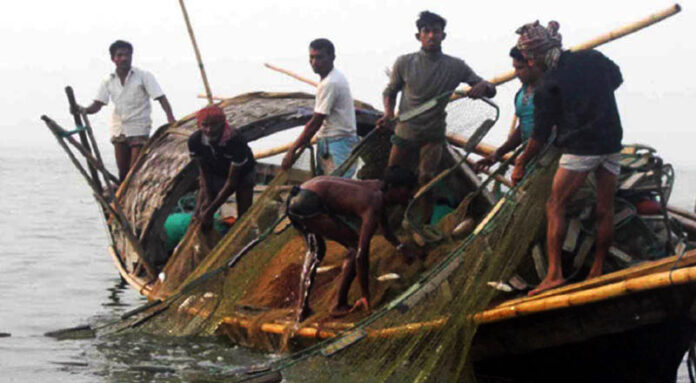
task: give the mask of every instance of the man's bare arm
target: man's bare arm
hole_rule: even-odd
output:
[[[525,173],[525,167],[529,161],[533,158],[540,152],[543,147],[542,143],[531,137],[524,151],[515,161],[515,166],[513,172],[511,176],[513,184],[517,184],[523,177]]]
[[[77,105],[77,112],[83,114],[94,114],[100,111],[101,109],[105,104],[99,101],[95,100],[87,107],[84,107]],[[73,110],[71,110],[71,114],[72,113],[76,112]]]
[[[474,169],[478,172],[482,171],[491,166],[502,159],[504,155],[518,147],[522,142],[521,132],[519,124],[514,131],[510,134],[505,142],[491,154],[476,162]]]
[[[282,169],[286,170],[290,168],[294,162],[297,150],[309,144],[314,136],[321,127],[326,117],[326,115],[314,113],[312,117],[305,125],[303,130],[288,150],[281,164]]]
[[[202,216],[203,225],[207,225],[219,207],[226,202],[229,196],[236,190],[240,180],[239,176],[241,167],[242,166],[231,164],[226,182],[225,183],[222,188],[210,203],[205,209]]]
[[[369,312],[369,301],[370,297],[369,284],[369,251],[370,243],[378,226],[379,218],[378,213],[374,207],[370,207],[362,216],[362,225],[361,225],[356,258],[356,268],[358,280],[360,287],[362,296],[358,303],[365,305]]]
[[[195,159],[199,173],[199,188],[198,197],[194,208],[193,215],[194,217],[198,217],[203,210],[207,207],[212,198],[208,189],[207,182],[207,172],[204,168],[204,166],[199,159]]]
[[[167,97],[164,95],[161,96],[156,99],[160,104],[162,108],[166,115],[167,119],[170,124],[175,124],[176,120],[173,114],[170,103],[168,101]]]
[[[379,128],[388,127],[390,121],[394,119],[395,115],[395,111],[396,95],[385,95],[383,98],[384,110],[384,114],[376,123],[376,127]]]

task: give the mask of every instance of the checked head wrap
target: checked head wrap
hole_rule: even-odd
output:
[[[516,33],[520,35],[517,44],[518,48],[527,60],[535,60],[542,58],[549,69],[554,69],[560,57],[562,44],[562,36],[558,32],[560,26],[558,22],[554,21],[550,21],[547,27],[541,26],[538,20],[534,22],[526,24],[517,29]]]

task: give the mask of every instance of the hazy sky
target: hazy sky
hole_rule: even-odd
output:
[[[510,70],[509,48],[516,42],[515,28],[522,24],[539,18],[544,25],[550,18],[560,22],[565,46],[571,46],[672,5],[667,1],[443,1],[268,1],[264,0],[244,1],[187,0],[187,5],[215,96],[231,96],[250,91],[300,91],[313,92],[313,88],[262,67],[266,61],[314,78],[307,60],[307,44],[315,37],[327,37],[337,45],[337,66],[348,76],[354,96],[381,109],[381,92],[387,79],[384,73],[398,55],[417,50],[414,22],[419,11],[426,9],[442,14],[448,21],[444,52],[463,58],[484,78]],[[54,140],[38,117],[45,113],[68,127],[72,124],[63,89],[68,84],[75,88],[79,103],[86,104],[92,99],[101,80],[114,68],[107,51],[109,43],[118,38],[131,41],[135,45],[134,65],[155,73],[179,118],[206,104],[195,95],[204,92],[178,0],[63,1],[29,0],[14,3],[0,14],[0,41],[5,53],[0,64],[0,83],[4,86],[0,102],[5,119],[0,123],[6,143],[31,147],[34,142],[43,148]],[[657,25],[599,48],[622,68],[625,82],[617,94],[624,127],[624,143],[643,142],[657,147],[667,159],[679,165],[696,166],[694,120],[690,112],[696,107],[696,44],[692,41],[696,31],[695,2],[687,1],[681,13]],[[508,129],[512,111],[512,97],[519,84],[515,82],[500,87],[496,100],[503,108],[503,119],[487,140],[500,143]],[[101,142],[107,140],[109,108],[91,119]],[[166,119],[156,104],[152,111],[156,127]]]

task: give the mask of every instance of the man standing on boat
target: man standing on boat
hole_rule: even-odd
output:
[[[386,208],[397,204],[406,205],[412,196],[417,185],[417,177],[410,171],[395,165],[387,169],[384,180],[354,180],[329,176],[315,177],[292,190],[287,202],[287,213],[292,223],[304,236],[312,258],[305,262],[302,281],[302,291],[300,296],[299,319],[304,321],[311,313],[308,302],[317,265],[323,260],[326,250],[325,238],[335,241],[347,248],[335,305],[331,311],[331,315],[338,317],[362,307],[369,313],[369,251],[371,240],[380,226],[384,236],[403,256],[411,260],[413,256],[410,249],[398,240],[389,227],[386,215]],[[362,297],[351,307],[348,303],[348,293],[352,282],[357,274]]]
[[[200,110],[197,114],[198,130],[191,135],[188,140],[188,146],[192,160],[197,164],[199,175],[199,193],[193,217],[206,229],[211,226],[214,213],[225,203],[230,195],[236,191],[237,218],[241,217],[252,204],[253,190],[255,178],[254,170],[256,162],[246,140],[238,130],[230,126],[222,109],[213,105]]]
[[[334,67],[335,53],[334,45],[328,39],[320,38],[311,42],[309,48],[310,64],[314,72],[320,76],[321,80],[318,84],[313,115],[299,136],[288,150],[282,162],[282,167],[285,171],[291,167],[300,149],[309,144],[315,134],[318,138],[316,159],[319,173],[328,175],[348,158],[351,151],[358,142],[354,104],[349,85],[344,75]],[[343,175],[349,179],[354,174],[354,166]]]
[[[398,113],[402,114],[446,92],[452,92],[463,82],[472,86],[467,95],[472,98],[493,97],[496,93],[495,87],[477,75],[463,60],[442,53],[441,44],[446,36],[445,32],[446,20],[437,14],[427,11],[423,11],[416,22],[417,30],[415,36],[421,45],[420,51],[400,56],[396,61],[392,69],[389,82],[383,93],[385,114],[377,123],[377,127],[386,127],[394,120],[396,96],[402,91]],[[419,158],[418,167],[418,179],[422,186],[435,177],[438,171],[446,137],[446,100],[434,108],[404,123],[397,123],[392,140],[392,145],[388,165],[406,166],[414,157]],[[424,217],[427,223],[430,214],[425,213]],[[432,210],[432,203],[428,203],[428,209]]]
[[[597,184],[597,202],[596,211],[597,227],[595,259],[588,275],[589,279],[601,275],[604,261],[613,240],[614,229],[613,216],[616,182],[620,169],[619,165],[622,135],[622,128],[614,93],[623,81],[619,66],[596,50],[572,52],[562,50],[558,23],[551,21],[546,29],[537,22],[523,25],[517,32],[520,36],[517,44],[530,65],[538,67],[544,74],[535,92],[534,129],[530,140],[524,152],[516,161],[512,177],[514,183],[520,182],[525,172],[525,165],[538,153],[551,135],[552,128],[556,126],[557,137],[555,143],[563,152],[552,186],[551,196],[547,204],[547,247],[549,263],[547,275],[537,288],[531,291],[530,296],[561,285],[565,282],[562,274],[561,263],[562,242],[566,233],[565,207],[590,173],[594,173]]]
[[[515,114],[518,120],[517,126],[504,143],[492,153],[477,162],[474,170],[481,171],[500,161],[508,152],[512,151],[521,144],[527,142],[531,136],[534,126],[534,90],[543,73],[539,71],[537,66],[529,65],[517,46],[511,49],[509,54],[512,59],[513,66],[516,76],[523,85],[514,96]]]
[[[92,104],[85,108],[78,106],[80,112],[86,114],[92,114],[96,113],[111,100],[114,104],[111,126],[111,141],[114,145],[116,161],[119,172],[119,180],[123,181],[137,158],[142,147],[148,139],[151,127],[151,113],[150,98],[158,101],[163,109],[170,124],[176,123],[170,105],[154,76],[150,73],[132,66],[133,47],[128,41],[116,40],[109,48],[111,59],[116,68],[114,73],[110,74],[108,78],[103,81]]]

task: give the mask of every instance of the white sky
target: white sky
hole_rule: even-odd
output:
[[[550,18],[560,22],[565,46],[571,46],[670,6],[669,1],[556,1],[540,0],[518,1],[398,1],[394,0],[336,1],[237,1],[187,0],[187,6],[215,96],[231,96],[250,91],[314,91],[310,87],[261,66],[266,61],[313,78],[307,59],[307,44],[315,37],[328,37],[338,49],[336,65],[349,77],[354,97],[381,108],[381,91],[387,80],[384,71],[398,55],[419,49],[414,37],[417,12],[428,9],[444,16],[448,22],[444,52],[463,58],[484,78],[510,70],[509,49],[516,41],[515,28],[522,24],[539,18],[544,25]],[[0,46],[5,50],[0,65],[0,83],[4,87],[0,101],[3,119],[0,123],[5,144],[46,147],[54,140],[38,117],[45,113],[69,128],[72,124],[63,87],[73,85],[80,103],[89,104],[100,82],[113,68],[107,49],[112,40],[125,39],[135,44],[134,65],[155,73],[179,118],[206,104],[195,96],[204,91],[178,1],[174,0],[67,1],[23,0],[0,12]],[[681,166],[696,166],[694,122],[690,110],[696,107],[696,31],[695,2],[681,2],[685,10],[664,22],[600,48],[622,68],[625,82],[617,94],[624,127],[624,143],[641,142],[656,146],[667,160]],[[487,140],[494,143],[503,140],[512,114],[512,96],[519,84],[510,83],[501,87],[496,100],[503,108],[503,118]],[[107,141],[110,107],[91,119],[100,141]],[[155,127],[166,121],[158,105],[152,105]]]

